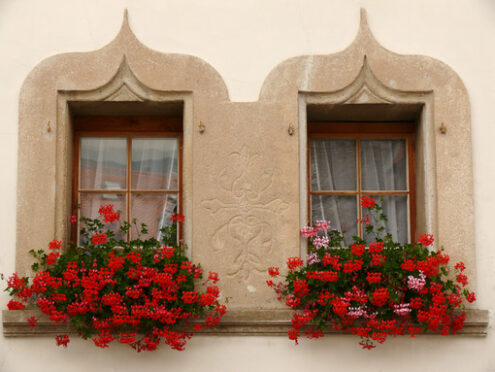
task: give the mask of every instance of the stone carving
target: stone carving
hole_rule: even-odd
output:
[[[264,273],[267,268],[266,264],[269,260],[265,258],[271,254],[273,242],[274,227],[272,223],[273,218],[288,208],[288,204],[279,198],[270,197],[270,190],[276,180],[276,168],[269,168],[265,166],[270,163],[263,158],[262,152],[250,151],[245,145],[240,151],[231,153],[227,158],[229,165],[221,170],[216,177],[218,187],[224,197],[203,200],[201,205],[213,215],[223,212],[229,215],[213,233],[211,237],[211,242],[215,252],[220,252],[227,257],[227,277],[240,277],[247,281],[253,272]]]

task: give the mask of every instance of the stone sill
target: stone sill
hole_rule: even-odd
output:
[[[273,335],[287,335],[287,331],[291,328],[291,314],[289,310],[267,310],[245,309],[234,309],[226,313],[219,325],[211,329],[205,330],[199,333],[206,335],[254,336]],[[53,325],[46,315],[42,314],[39,310],[3,310],[3,333],[5,337],[16,337],[49,336],[65,333],[74,333],[68,325]],[[488,310],[472,309],[466,309],[466,319],[464,328],[457,334],[467,336],[486,336],[488,327],[488,321],[489,317]],[[36,327],[30,327],[27,321],[27,317],[35,316],[38,320]],[[344,333],[331,330],[325,333]]]

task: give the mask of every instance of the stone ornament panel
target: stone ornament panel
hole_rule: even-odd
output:
[[[435,232],[439,244],[455,259],[463,259],[471,269],[470,276],[475,275],[470,111],[467,93],[462,81],[450,67],[430,57],[398,55],[380,46],[370,32],[363,10],[360,29],[355,41],[345,50],[335,54],[296,57],[283,62],[272,70],[264,82],[258,101],[247,103],[231,102],[223,79],[212,67],[197,57],[154,51],[142,44],[131,31],[126,13],[120,32],[111,43],[97,51],[56,55],[41,62],[26,78],[20,94],[16,270],[23,275],[28,272],[30,263],[29,249],[38,249],[53,239],[67,240],[70,193],[72,148],[71,104],[84,102],[96,108],[104,102],[135,102],[141,105],[182,101],[184,105],[184,195],[186,222],[185,238],[192,260],[220,273],[223,298],[228,298],[232,314],[249,314],[250,322],[255,322],[259,310],[285,314],[283,307],[265,283],[268,266],[284,266],[285,257],[300,255],[301,243],[298,232],[305,219],[304,187],[300,165],[306,156],[299,145],[305,140],[305,117],[300,103],[381,104],[414,103],[427,105],[418,135],[423,147],[420,167],[426,176],[423,180],[425,212],[423,227]],[[440,135],[439,128],[443,122],[448,128],[446,135]],[[289,125],[295,128],[294,135],[287,134]]]

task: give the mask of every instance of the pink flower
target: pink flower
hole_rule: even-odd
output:
[[[307,265],[310,265],[321,262],[316,253],[311,253],[313,254],[308,255],[307,260]]]
[[[394,307],[394,313],[395,313],[400,316],[404,316],[411,312],[412,311],[410,307],[409,308],[409,303],[403,303],[399,304],[395,304]]]
[[[316,231],[313,227],[307,226],[303,227],[302,227],[300,231],[302,237],[307,238],[313,237],[316,236],[317,232]]]
[[[348,311],[347,316],[348,316],[355,319],[361,317],[368,317],[368,316],[367,312],[363,309],[364,308],[360,306],[358,307],[348,307]]]
[[[321,236],[317,236],[315,237],[314,237],[312,242],[313,242],[314,247],[318,249],[321,248],[327,248],[329,243],[329,238],[325,236],[319,237]]]
[[[422,271],[419,271],[419,278],[417,278],[413,276],[412,275],[408,276],[408,288],[411,289],[418,291],[422,290],[426,284],[426,280],[425,279],[426,277]]]
[[[315,224],[315,226],[316,230],[321,231],[326,231],[329,229],[330,225],[330,221],[321,220],[317,220]]]

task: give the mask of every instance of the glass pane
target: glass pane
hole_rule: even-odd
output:
[[[161,233],[159,230],[164,227],[171,225],[171,215],[177,213],[177,194],[131,194],[131,224],[133,219],[136,219],[139,228],[141,223],[145,223],[149,233],[140,237],[143,239],[154,237],[161,241]],[[134,224],[131,228],[131,239],[136,239],[138,236],[138,232]]]
[[[341,190],[356,191],[356,144],[355,140],[341,140],[313,139],[311,142],[311,189],[314,191],[326,191]]]
[[[178,175],[178,138],[134,138],[132,141],[132,188],[139,190],[177,190],[179,182]]]
[[[326,220],[331,222],[331,228],[344,232],[345,244],[353,243],[352,236],[358,235],[356,219],[357,221],[357,196],[333,196],[311,195],[312,221],[313,223],[318,220]]]
[[[362,190],[407,190],[407,168],[406,163],[407,159],[406,142],[403,138],[396,140],[361,140]]]
[[[370,222],[375,226],[375,230],[382,226],[385,227],[385,231],[382,235],[382,239],[389,232],[395,242],[406,243],[408,242],[408,228],[409,224],[408,217],[408,199],[407,195],[391,195],[389,196],[374,196],[376,200],[377,204],[379,204],[383,207],[383,211],[387,218],[387,222],[381,221],[376,222],[374,217],[369,214],[366,208],[362,209],[363,222],[367,216],[370,218]],[[364,238],[369,242],[373,242],[376,238],[374,234],[364,234]],[[363,234],[364,232],[365,225],[363,223]]]
[[[80,188],[92,190],[114,190],[126,188],[126,172],[127,167],[126,138],[93,138],[87,137],[81,138],[80,171]]]
[[[113,231],[116,235],[116,239],[125,239],[125,234],[118,232],[120,225],[126,218],[126,199],[125,194],[107,194],[85,193],[80,193],[80,216],[94,219],[100,217],[98,212],[101,205],[105,205],[112,204],[114,207],[114,211],[120,211],[120,220],[110,223],[105,223],[106,229]],[[85,227],[82,223],[80,228]],[[103,222],[103,217],[101,217],[101,218]]]

